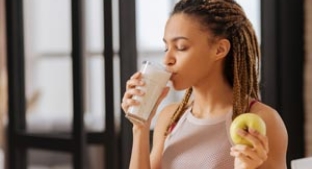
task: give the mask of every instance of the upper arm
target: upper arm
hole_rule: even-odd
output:
[[[255,113],[261,116],[263,120],[264,120],[266,124],[267,134],[269,145],[268,159],[261,165],[260,169],[285,169],[287,168],[286,163],[286,155],[288,143],[288,136],[286,128],[283,121],[278,113],[273,109],[265,105],[261,104],[258,106],[254,108],[258,109]]]
[[[151,155],[150,153],[151,167],[153,169],[160,169],[161,159],[163,151],[165,138],[165,132],[172,116],[178,106],[178,104],[173,104],[166,107],[160,112],[157,120],[155,126],[153,134],[153,141]]]

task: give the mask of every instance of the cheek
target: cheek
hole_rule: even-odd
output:
[[[192,86],[193,84],[193,76],[189,73],[191,72],[181,72],[181,74],[179,74],[173,77],[171,83],[172,81],[172,86],[173,86],[175,90],[183,90],[188,88]]]

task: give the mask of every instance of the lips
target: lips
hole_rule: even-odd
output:
[[[172,78],[177,74],[172,70],[170,70],[167,66],[166,70],[169,72],[171,72],[171,75],[170,80],[174,79]]]

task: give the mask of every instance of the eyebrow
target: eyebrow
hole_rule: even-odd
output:
[[[175,37],[171,39],[169,40],[174,42],[177,41],[181,39],[186,40],[190,40],[188,38],[181,36],[177,36],[179,37]],[[166,43],[167,42],[166,39],[163,38],[163,41]]]

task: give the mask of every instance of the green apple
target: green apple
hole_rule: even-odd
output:
[[[240,129],[242,129],[248,132],[249,129],[253,129],[259,132],[260,134],[265,135],[266,135],[266,125],[262,118],[258,115],[253,113],[243,113],[236,117],[231,124],[230,129],[230,135],[232,140],[234,144],[243,144],[252,147],[252,144],[247,140],[240,136],[237,132]]]

